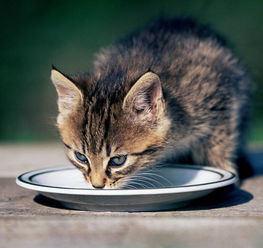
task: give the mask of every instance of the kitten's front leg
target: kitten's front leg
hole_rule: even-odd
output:
[[[204,140],[197,142],[193,145],[191,150],[193,161],[197,164],[211,166],[229,171],[237,175],[237,171],[236,164],[232,161],[235,161],[236,147],[236,137],[237,137],[236,133],[227,132],[224,126],[221,126],[216,129],[210,137]]]

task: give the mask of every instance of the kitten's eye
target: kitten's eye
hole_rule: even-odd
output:
[[[86,156],[80,153],[75,151],[74,154],[77,159],[78,160],[82,163],[84,163],[88,164],[88,160]]]
[[[122,155],[120,156],[112,157],[109,162],[108,165],[111,166],[119,166],[123,165],[126,161],[127,157],[127,155]]]

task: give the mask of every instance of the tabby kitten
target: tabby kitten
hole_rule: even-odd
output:
[[[117,188],[124,184],[127,178],[139,170],[155,164],[163,163],[172,158],[182,163],[181,157],[189,159],[195,164],[213,166],[237,173],[236,161],[242,149],[250,91],[250,81],[243,67],[227,46],[222,38],[206,27],[187,19],[167,19],[160,20],[122,40],[113,46],[103,50],[98,56],[90,73],[67,75],[52,67],[51,78],[57,90],[59,114],[57,120],[57,124],[69,158],[74,165],[81,170],[85,178],[95,188]]]

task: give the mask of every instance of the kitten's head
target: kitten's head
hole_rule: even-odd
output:
[[[51,79],[56,88],[58,95],[58,102],[59,114],[57,118],[57,123],[61,136],[66,148],[66,152],[69,159],[75,166],[81,170],[86,180],[92,184],[94,188],[115,188],[121,186],[130,175],[154,162],[162,150],[170,122],[166,115],[166,109],[163,97],[161,83],[159,77],[155,74],[151,72],[147,72],[134,82],[128,83],[119,83],[115,84],[104,80],[92,79],[89,75],[85,74],[81,76],[67,76],[55,69],[51,71]]]

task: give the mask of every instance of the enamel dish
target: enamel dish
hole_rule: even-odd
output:
[[[67,208],[81,210],[104,211],[152,211],[173,209],[187,205],[193,200],[206,195],[217,189],[233,184],[238,180],[235,175],[225,170],[209,167],[203,167],[192,165],[184,165],[170,164],[162,168],[149,169],[142,171],[130,179],[127,185],[120,189],[93,189],[84,179],[80,171],[73,167],[62,167],[37,170],[25,173],[21,175],[16,179],[16,183],[22,187],[39,192],[40,194],[58,201]]]

